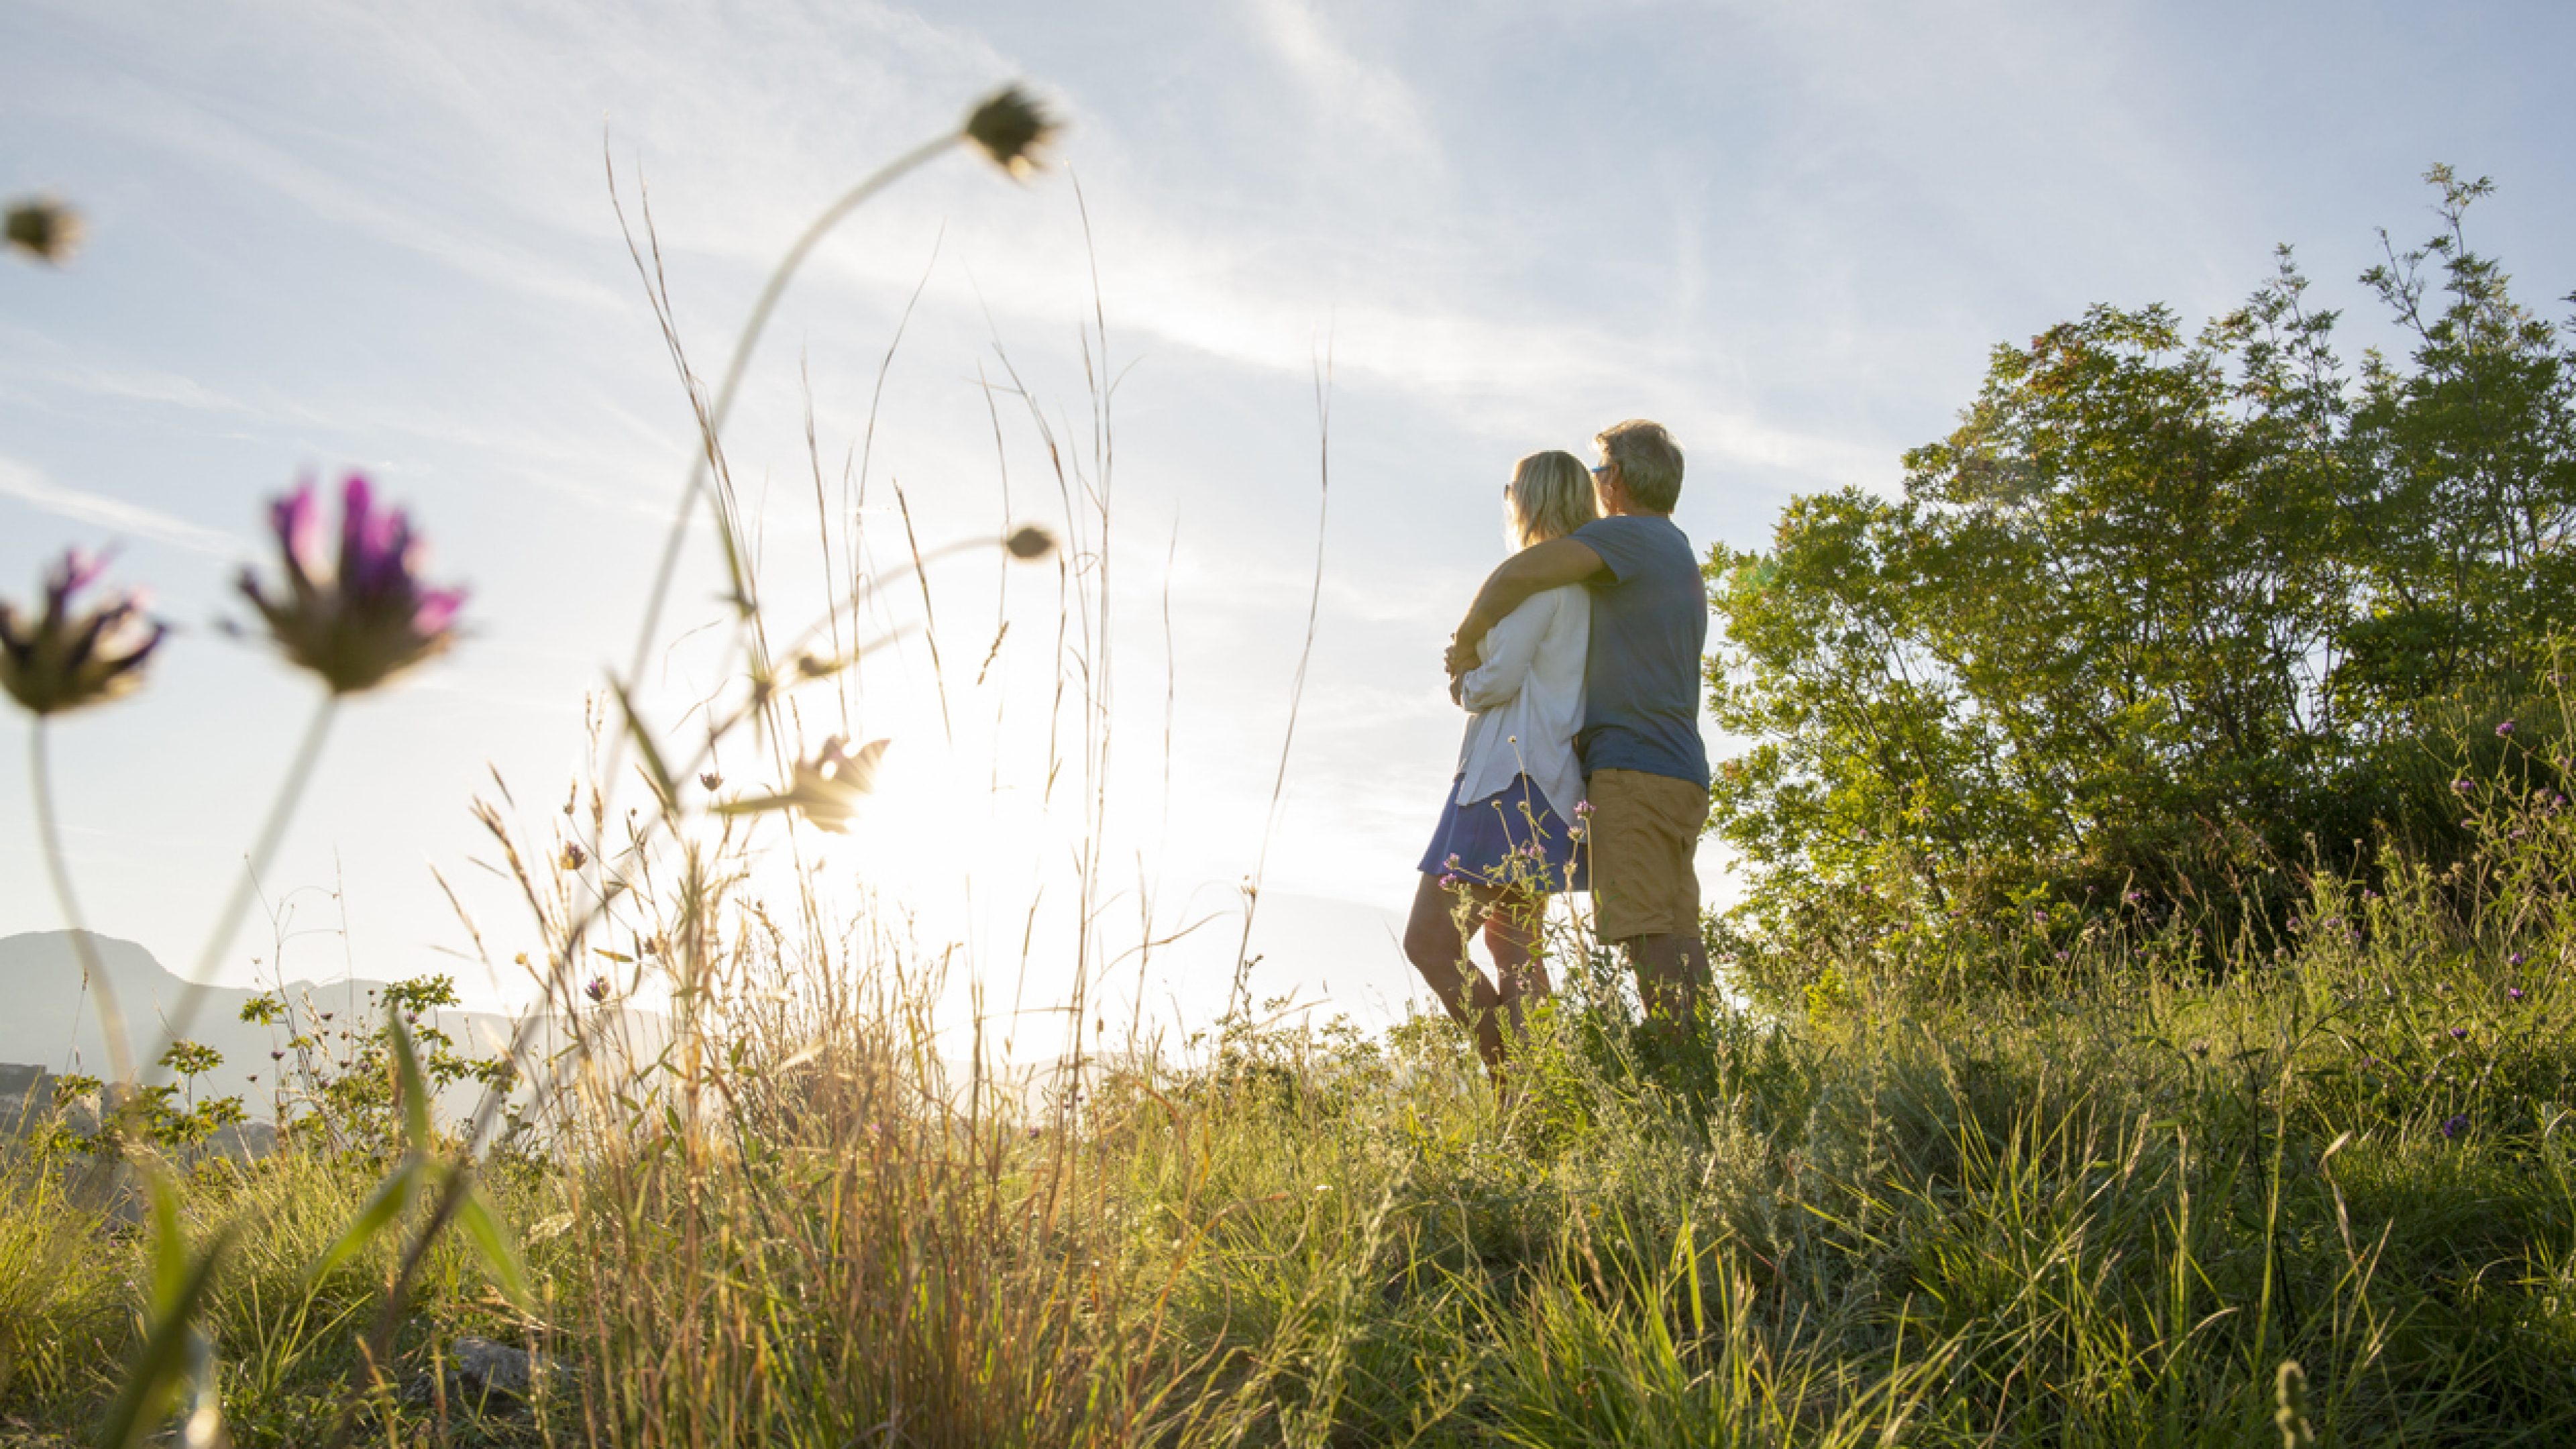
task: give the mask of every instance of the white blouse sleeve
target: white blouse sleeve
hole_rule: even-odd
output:
[[[1481,664],[1463,678],[1461,700],[1468,710],[1481,713],[1511,702],[1521,691],[1557,608],[1556,590],[1550,590],[1527,599],[1486,634],[1480,645]]]

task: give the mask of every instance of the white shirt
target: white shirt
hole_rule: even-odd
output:
[[[1591,597],[1579,583],[1547,590],[1531,596],[1485,635],[1480,644],[1480,665],[1463,679],[1461,702],[1473,713],[1462,743],[1456,804],[1471,805],[1504,791],[1517,775],[1528,774],[1559,818],[1570,824],[1584,790],[1573,740],[1582,723]]]

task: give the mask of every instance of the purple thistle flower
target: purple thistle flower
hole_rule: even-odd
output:
[[[2464,778],[2452,780],[2450,788],[2456,793],[2464,795],[2471,792],[2473,788],[2472,782]]]
[[[605,975],[591,977],[583,987],[584,993],[593,1003],[600,1003],[605,1001],[610,991],[610,984]]]
[[[336,695],[361,692],[448,648],[464,590],[430,588],[419,575],[425,552],[401,510],[379,505],[365,476],[352,472],[342,485],[342,514],[336,559],[330,555],[321,508],[310,481],[271,504],[270,521],[282,563],[282,586],[264,590],[255,574],[245,569],[237,585],[262,616],[273,639],[293,662],[318,674]]]
[[[2507,963],[2510,966],[2518,967],[2526,963],[2527,958],[2524,953],[2517,951],[2509,955]]]
[[[1455,889],[1460,883],[1460,878],[1454,871],[1440,876],[1438,883],[1443,889]],[[1452,857],[1453,863],[1456,857]]]
[[[2523,1000],[2525,994],[2522,988],[2515,986],[2508,986],[2505,991],[2509,1000],[2517,1003]]]
[[[2495,728],[2495,732],[2498,737],[2508,737],[2515,732],[2517,726],[2514,720],[2508,719],[2499,723]]]
[[[141,684],[143,667],[167,630],[147,616],[148,595],[141,591],[109,592],[88,608],[77,605],[75,596],[99,579],[108,560],[76,549],[67,551],[46,574],[42,612],[31,619],[0,601],[0,688],[34,715],[46,716],[112,700]]]
[[[1594,813],[1594,808],[1587,799],[1578,801],[1573,808],[1575,815],[1579,817],[1587,817]]]
[[[2457,1114],[2441,1123],[2439,1130],[2446,1139],[2455,1139],[2467,1130],[2470,1122],[2466,1114]]]
[[[2468,1030],[2463,1026],[2455,1026],[2449,1029],[2449,1034],[2455,1039],[2464,1039],[2468,1034]]]

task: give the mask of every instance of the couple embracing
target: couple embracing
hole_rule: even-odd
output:
[[[1660,424],[1632,419],[1598,434],[1599,464],[1589,467],[1562,450],[1521,458],[1503,492],[1507,542],[1515,552],[1485,580],[1445,657],[1453,698],[1470,713],[1456,780],[1441,809],[1406,930],[1405,954],[1497,1072],[1528,1008],[1552,990],[1534,946],[1552,894],[1589,890],[1598,937],[1628,954],[1651,1029],[1670,1040],[1687,1034],[1709,973],[1692,852],[1709,811],[1709,769],[1696,722],[1708,607],[1693,547],[1671,518],[1682,485],[1683,454]],[[1497,971],[1489,978],[1468,957],[1468,945],[1481,929]]]

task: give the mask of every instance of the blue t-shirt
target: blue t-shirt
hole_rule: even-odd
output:
[[[1571,534],[1598,554],[1605,570],[1587,581],[1592,591],[1585,720],[1577,742],[1586,776],[1603,769],[1624,769],[1688,780],[1706,788],[1711,778],[1697,720],[1709,608],[1701,574],[1688,538],[1668,518],[1645,515],[1602,517]]]

